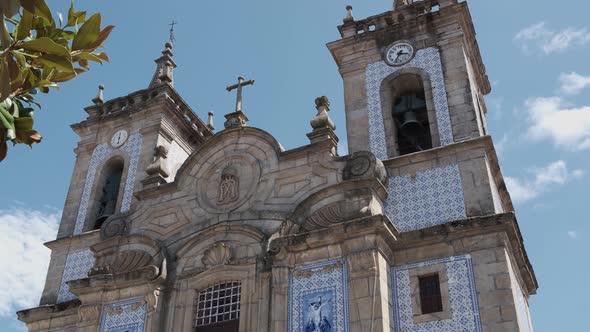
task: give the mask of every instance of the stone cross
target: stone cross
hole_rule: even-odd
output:
[[[242,76],[238,77],[238,83],[234,85],[226,87],[227,91],[231,91],[237,89],[237,93],[236,106],[235,112],[242,112],[242,89],[244,86],[253,85],[255,81],[254,80],[250,80],[246,81],[245,80]]]

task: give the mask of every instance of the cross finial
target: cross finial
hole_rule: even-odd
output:
[[[256,81],[252,80],[245,81],[245,77],[239,76],[238,79],[238,83],[234,85],[226,87],[227,91],[231,91],[237,89],[237,93],[236,106],[235,112],[242,112],[242,89],[244,86],[253,85]]]
[[[174,26],[179,23],[174,20],[171,20],[173,21],[169,24],[170,28],[170,36],[169,38],[171,43],[173,43],[175,42],[174,31]]]
[[[237,84],[226,87],[227,91],[231,91],[237,89],[237,93],[236,106],[235,111],[224,116],[228,120],[224,123],[224,127],[227,129],[243,127],[247,123],[248,119],[246,115],[242,111],[242,90],[244,86],[253,85],[255,80],[250,80],[246,81],[243,77],[239,76]]]

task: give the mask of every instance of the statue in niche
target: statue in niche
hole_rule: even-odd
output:
[[[219,187],[218,204],[226,204],[234,202],[239,199],[239,179],[237,170],[231,165],[224,168],[221,175],[221,179]]]

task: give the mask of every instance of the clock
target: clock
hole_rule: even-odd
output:
[[[400,66],[406,64],[412,60],[414,55],[414,47],[410,43],[406,42],[396,42],[388,48],[385,53],[385,60],[389,65],[394,66]]]
[[[118,130],[113,136],[111,140],[111,145],[115,148],[117,148],[123,145],[126,141],[128,137],[128,135],[127,131],[123,130]]]

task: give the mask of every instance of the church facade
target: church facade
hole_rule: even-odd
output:
[[[101,87],[93,105],[86,108],[87,119],[71,127],[81,137],[75,152],[77,157],[57,239],[46,244],[53,254],[39,307],[17,312],[29,331],[73,332],[174,331],[296,332],[417,331],[455,332],[532,331],[528,300],[538,287],[487,128],[484,97],[491,89],[477,43],[467,3],[454,0],[398,0],[391,11],[357,21],[350,8],[339,30],[342,38],[327,45],[343,78],[349,156],[339,156],[328,98],[320,97],[315,101],[317,113],[312,119],[308,145],[287,151],[266,131],[248,126],[241,100],[242,89],[255,82],[240,78],[235,87],[238,97],[235,111],[225,116],[224,128],[214,133],[212,113],[206,122],[196,115],[174,88],[172,43],[167,43],[148,88],[105,102]]]

